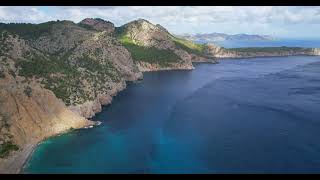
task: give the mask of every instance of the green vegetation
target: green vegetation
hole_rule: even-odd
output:
[[[63,101],[67,101],[70,94],[67,90],[68,86],[75,82],[75,81],[71,79],[77,79],[77,71],[66,63],[61,59],[53,56],[48,59],[44,57],[36,55],[32,55],[28,60],[19,60],[16,64],[17,67],[20,67],[19,74],[20,76],[31,77],[43,78],[47,79],[44,82],[46,88],[52,90],[59,99],[60,97]],[[55,77],[51,75],[57,73],[62,74],[64,77]]]
[[[68,60],[71,53],[70,51],[60,56],[56,55],[52,55],[48,58],[46,57],[34,54],[29,56],[27,60],[18,60],[15,67],[19,68],[19,75],[24,77],[30,78],[34,76],[38,78],[45,78],[42,82],[45,86],[45,88],[53,91],[56,96],[64,101],[66,105],[71,105],[71,96],[75,95],[79,98],[75,103],[82,103],[88,100],[93,100],[93,97],[86,93],[83,89],[83,85],[81,79],[85,79],[89,82],[94,82],[94,88],[99,89],[103,88],[108,81],[108,78],[114,82],[118,82],[122,79],[118,76],[120,74],[110,61],[100,62],[86,55],[81,58],[77,58],[72,66]],[[78,66],[84,69],[83,73],[77,70]],[[102,50],[96,50],[100,52]]]
[[[32,95],[32,90],[28,85],[24,90],[25,95],[27,95],[29,97],[33,96]]]
[[[33,55],[27,60],[19,60],[16,65],[22,68],[19,72],[19,75],[27,77],[37,76],[38,77],[47,77],[50,73],[54,73],[58,72],[68,74],[73,74],[75,70],[67,65],[63,60],[55,57],[51,57],[50,60],[49,60],[42,56],[37,55]]]
[[[0,71],[0,78],[5,78],[5,73],[2,71]]]
[[[192,53],[198,55],[204,55],[204,45],[202,44],[198,44],[188,40],[179,38],[172,36],[171,37],[175,44],[177,48],[180,48],[190,53]]]
[[[281,47],[254,47],[238,48],[229,48],[229,50],[240,52],[250,53],[250,52],[254,53],[259,52],[268,52],[270,53],[281,52],[296,51],[294,52],[300,51],[304,51],[308,50],[307,48],[295,47],[289,47],[283,46]]]
[[[12,75],[15,79],[16,75],[15,72],[11,69],[8,71],[10,75]]]
[[[181,60],[179,56],[177,55],[172,51],[171,50],[159,49],[152,47],[145,47],[136,43],[126,36],[125,35],[121,35],[117,37],[122,44],[122,45],[126,47],[126,48],[131,54],[134,61],[143,61],[151,63],[155,63],[164,66],[170,63],[175,63],[180,61]]]
[[[2,34],[0,29],[0,31],[0,56],[3,56],[5,59],[7,56],[7,52],[13,48],[13,46],[12,42],[6,42],[4,41],[8,38],[10,33],[6,32],[8,31],[3,31]]]
[[[37,24],[23,23],[9,23],[11,24],[0,23],[0,31],[4,31],[5,30],[10,32],[14,34],[17,34],[22,37],[28,39],[33,39],[37,38],[45,33],[49,33],[52,26],[52,24],[56,23],[55,21],[51,21],[49,22]]]
[[[110,61],[106,61],[105,63],[100,63],[96,60],[92,58],[91,59],[88,55],[84,55],[83,57],[78,59],[78,66],[81,67],[85,68],[90,71],[93,72],[98,72],[106,75],[112,79],[112,81],[119,82],[120,80],[120,79],[117,74],[119,74],[119,72],[118,72]],[[101,49],[96,49],[96,54],[98,50],[102,54]],[[98,73],[97,77],[100,78],[101,78]],[[117,72],[115,75],[114,72]]]
[[[6,142],[0,145],[0,158],[4,158],[8,156],[11,151],[15,151],[19,150],[19,147],[15,144],[14,144],[10,141],[8,142]]]

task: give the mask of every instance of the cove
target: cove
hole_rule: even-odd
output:
[[[138,83],[130,83],[127,88],[116,96],[111,105],[104,107],[102,112],[96,115],[93,119],[101,121],[102,125],[96,128],[76,130],[70,133],[48,139],[39,145],[26,165],[23,173],[320,173],[320,57],[300,57],[278,57],[231,60],[223,60],[218,64],[197,64],[195,69],[191,71],[167,71],[144,73],[144,79]]]

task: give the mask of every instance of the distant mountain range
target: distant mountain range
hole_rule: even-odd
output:
[[[189,40],[196,41],[203,41],[207,42],[214,41],[224,41],[228,40],[239,41],[267,41],[274,40],[275,38],[271,36],[267,35],[258,35],[240,34],[230,35],[222,33],[210,33],[206,34],[200,34],[192,35],[188,34],[180,35],[180,37],[185,38]]]

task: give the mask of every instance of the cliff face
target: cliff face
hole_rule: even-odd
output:
[[[4,147],[8,148],[6,152],[2,151],[3,156],[10,154],[9,158],[0,159],[0,173],[17,173],[20,169],[21,164],[25,161],[31,151],[30,147],[34,146],[42,140],[49,137],[69,130],[72,128],[80,128],[86,126],[93,125],[94,123],[69,110],[62,101],[55,96],[52,91],[43,88],[35,81],[25,82],[25,78],[21,77],[14,77],[8,73],[4,72],[5,77],[0,79],[0,144]],[[10,153],[10,148],[14,149]]]
[[[91,29],[93,29],[99,31],[106,31],[106,33],[113,33],[115,29],[114,24],[108,21],[102,20],[104,19],[96,18],[87,18],[83,20],[79,23],[79,24],[83,26],[83,27],[87,27]]]

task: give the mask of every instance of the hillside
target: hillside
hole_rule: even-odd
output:
[[[6,157],[11,149],[16,149],[16,145],[22,151],[27,145],[38,142],[45,138],[72,128],[77,128],[91,123],[82,117],[89,118],[101,110],[101,105],[110,103],[113,96],[119,91],[125,88],[126,82],[142,78],[142,74],[135,65],[128,50],[120,44],[113,35],[114,25],[99,19],[88,19],[78,24],[68,21],[49,22],[36,25],[32,24],[0,24],[1,47],[0,52],[0,64],[1,102],[6,105],[1,105],[1,134],[1,156]]]
[[[17,172],[29,153],[36,144],[47,137],[67,131],[73,128],[78,128],[94,124],[95,123],[85,119],[93,117],[96,113],[101,111],[102,106],[111,103],[113,96],[126,87],[126,81],[134,81],[142,78],[142,71],[164,70],[171,69],[193,69],[192,61],[216,61],[197,55],[202,53],[201,47],[191,42],[176,38],[160,25],[154,25],[144,20],[137,20],[118,28],[114,27],[113,23],[97,18],[87,18],[78,23],[67,21],[54,21],[38,24],[8,24],[0,23],[0,101],[1,105],[0,114],[0,171]]]
[[[120,27],[116,28],[117,37],[120,42],[128,49],[140,70],[147,71],[151,68],[154,70],[168,69],[172,68],[177,69],[192,69],[193,67],[192,62],[204,61],[211,62],[215,62],[215,59],[209,57],[204,54],[204,45],[196,44],[190,41],[184,39],[178,38],[170,34],[166,29],[159,25],[154,25],[148,21],[143,19],[140,19],[126,24]]]

